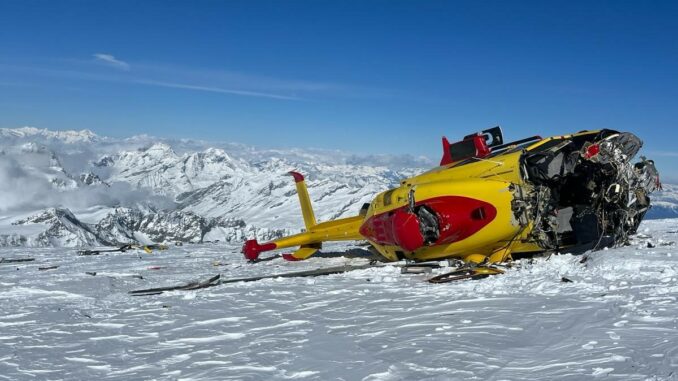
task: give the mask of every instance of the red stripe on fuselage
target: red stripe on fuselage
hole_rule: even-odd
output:
[[[460,241],[473,235],[494,220],[497,214],[496,208],[491,204],[484,201],[462,196],[441,196],[417,202],[415,206],[426,206],[435,212],[439,225],[439,239],[431,245],[449,244]],[[400,246],[407,251],[413,251],[422,246],[423,242],[421,232],[413,227],[412,218],[416,218],[418,226],[419,221],[416,215],[409,212],[407,205],[391,211],[372,216],[362,224],[359,231],[365,238],[382,245]]]

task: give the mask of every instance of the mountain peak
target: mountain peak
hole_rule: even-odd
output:
[[[208,156],[212,156],[223,157],[227,159],[230,159],[230,155],[227,154],[223,149],[219,148],[217,148],[209,147],[203,151],[204,154]]]
[[[170,145],[162,142],[158,142],[140,150],[141,151],[149,155],[156,156],[166,156],[168,155],[175,156],[176,154]]]

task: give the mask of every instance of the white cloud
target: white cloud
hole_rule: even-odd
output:
[[[158,196],[145,189],[135,189],[130,184],[117,182],[107,186],[93,186],[64,190],[56,189],[47,176],[38,168],[32,167],[26,164],[31,154],[8,155],[2,155],[0,162],[0,213],[11,211],[31,211],[49,207],[60,206],[75,209],[80,209],[98,205],[115,206],[127,206],[131,207],[141,203],[162,208],[174,208],[174,202],[163,196]]]
[[[92,55],[97,62],[98,62],[121,69],[126,71],[130,69],[130,65],[126,62],[115,58],[113,55],[101,53],[97,53]]]

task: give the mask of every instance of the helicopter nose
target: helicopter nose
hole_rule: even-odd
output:
[[[413,252],[424,245],[424,238],[420,230],[420,223],[417,215],[404,209],[399,209],[394,211],[375,216],[366,221],[360,228],[360,233],[368,239],[378,243],[398,246],[407,251]]]
[[[424,245],[424,238],[420,229],[420,222],[418,216],[412,213],[401,210],[397,210],[394,214],[391,219],[393,235],[396,244],[405,250],[412,252]]]

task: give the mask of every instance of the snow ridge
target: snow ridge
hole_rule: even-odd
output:
[[[85,129],[78,131],[71,130],[59,131],[53,131],[46,129],[40,129],[28,126],[14,129],[0,128],[0,138],[7,139],[26,139],[24,138],[36,139],[57,140],[67,144],[82,143],[91,143],[96,141],[100,138],[90,130]]]

